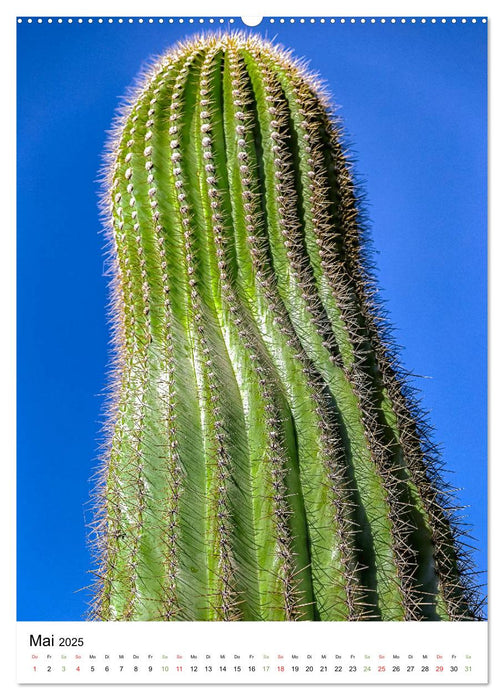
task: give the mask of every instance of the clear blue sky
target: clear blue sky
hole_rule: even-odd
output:
[[[101,229],[98,211],[99,173],[106,135],[119,101],[143,64],[181,38],[209,25],[128,23],[77,24],[18,23],[18,620],[75,620],[84,619],[92,566],[86,541],[92,473],[96,470],[108,356],[107,295]],[[267,20],[254,30],[291,48],[321,74],[340,109],[357,162],[357,173],[364,183],[380,287],[402,351],[402,364],[414,373],[413,384],[419,388],[454,487],[463,489],[459,495],[478,548],[474,556],[477,569],[486,570],[486,331],[486,24],[343,24],[270,24]],[[232,27],[244,27],[238,18]]]

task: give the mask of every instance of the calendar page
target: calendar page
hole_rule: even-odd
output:
[[[17,679],[20,684],[481,684],[487,683],[486,508],[487,18],[481,16],[299,15],[264,16],[144,15],[141,7],[132,15],[21,15],[17,17],[17,281],[18,368],[17,373]]]

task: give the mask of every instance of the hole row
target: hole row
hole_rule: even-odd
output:
[[[444,24],[451,23],[474,24],[478,22],[477,18],[392,18],[309,18],[297,18],[271,18],[265,21],[271,24],[278,23],[282,24],[287,23],[293,24],[297,22],[303,24],[328,23],[332,24],[337,23],[363,24],[367,23],[374,24],[397,23],[401,24],[412,23],[431,24],[440,23]],[[116,22],[120,24],[127,23],[132,24],[136,22],[141,24],[146,23],[150,24],[157,23],[162,24],[166,22],[170,24],[176,23],[203,24],[207,22],[211,24],[223,24],[227,22],[231,24],[235,22],[234,18],[225,19],[221,18],[180,18],[176,19],[172,18],[90,18],[68,18],[64,19],[42,18],[35,19],[31,18],[17,18],[19,24],[25,22],[29,24],[34,23],[40,24],[45,23],[76,23],[81,24],[86,23],[111,24]],[[487,23],[487,18],[481,18],[481,23]]]

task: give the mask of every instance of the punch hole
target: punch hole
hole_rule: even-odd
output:
[[[263,17],[247,16],[245,16],[241,18],[244,24],[251,27],[258,26],[262,21]]]

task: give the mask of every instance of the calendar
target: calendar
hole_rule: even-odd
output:
[[[135,623],[130,624],[54,623],[37,624],[23,623],[18,626],[18,681],[22,683],[245,683],[324,683],[380,683],[477,684],[486,683],[487,623],[430,623],[387,623],[383,626],[375,623],[264,623],[260,626],[253,623]]]
[[[487,684],[488,629],[486,587],[486,145],[487,17],[476,16],[163,16],[95,15],[16,17],[18,126],[18,442],[17,679],[19,684]]]

